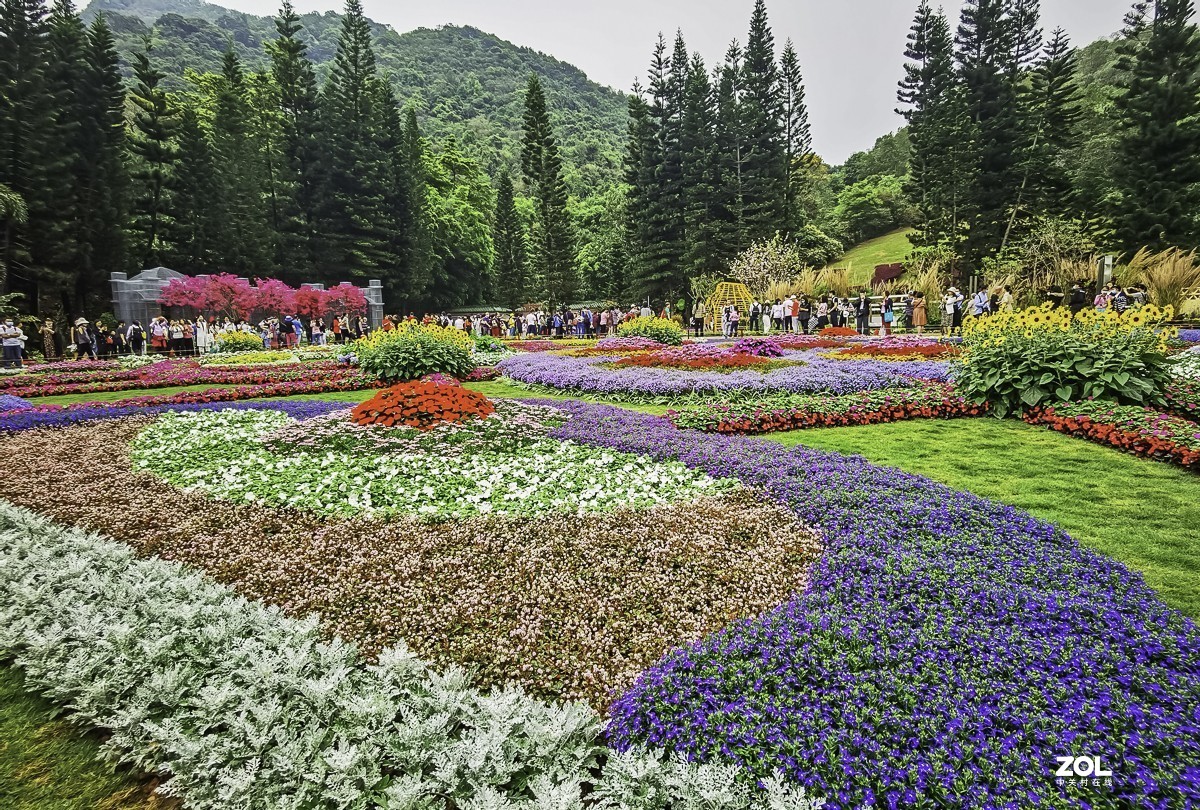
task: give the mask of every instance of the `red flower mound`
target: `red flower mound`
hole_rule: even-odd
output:
[[[819,331],[819,336],[824,337],[855,337],[860,334],[854,329],[843,327],[827,327]]]
[[[1189,420],[1160,413],[1148,408],[1129,406],[1122,408],[1106,403],[1083,402],[1031,409],[1024,414],[1024,422],[1045,426],[1058,432],[1110,446],[1141,457],[1179,465],[1193,471],[1200,472],[1200,450],[1196,447],[1200,436],[1200,426]],[[1140,416],[1129,417],[1139,410]]]
[[[460,423],[485,418],[494,412],[495,408],[486,396],[455,385],[446,385],[429,382],[410,382],[397,385],[385,390],[354,408],[352,412],[352,420],[359,425],[377,425],[389,427],[406,426],[422,430],[429,430],[444,422]]]

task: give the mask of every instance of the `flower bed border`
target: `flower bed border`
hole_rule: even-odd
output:
[[[1060,415],[1053,406],[1026,411],[1022,418],[1029,424],[1047,427],[1055,431],[1121,450],[1143,458],[1177,465],[1194,472],[1200,472],[1200,449],[1190,447],[1147,430],[1129,430],[1102,418],[1104,414],[1086,415]],[[1200,425],[1177,416],[1169,416],[1150,409],[1143,409],[1147,414],[1192,425],[1200,435]]]

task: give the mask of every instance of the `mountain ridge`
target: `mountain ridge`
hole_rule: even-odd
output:
[[[619,178],[626,133],[627,98],[622,93],[590,80],[582,70],[547,54],[511,42],[471,26],[449,25],[399,33],[391,26],[371,21],[379,71],[389,76],[401,104],[415,104],[426,134],[435,140],[453,137],[493,175],[502,167],[518,173],[524,86],[531,72],[542,78],[568,167],[567,180],[576,196],[585,196]],[[92,0],[82,14],[87,21],[102,12],[114,33],[127,75],[131,52],[143,47],[147,37],[153,37],[152,61],[167,75],[166,85],[173,90],[185,90],[187,71],[216,72],[226,48],[231,46],[249,69],[260,70],[268,63],[262,44],[276,36],[273,19],[198,0]],[[335,51],[342,15],[333,10],[299,15],[304,28],[300,35],[308,46],[320,80],[326,77]]]

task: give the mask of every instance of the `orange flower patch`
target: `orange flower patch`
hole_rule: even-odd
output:
[[[359,425],[378,425],[388,427],[405,426],[427,431],[444,422],[462,423],[474,419],[484,419],[495,411],[494,406],[487,397],[459,386],[440,384],[433,382],[409,382],[397,385],[385,390],[354,408],[352,412],[352,420]]]

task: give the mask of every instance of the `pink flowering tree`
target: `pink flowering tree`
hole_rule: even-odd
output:
[[[297,304],[297,291],[285,283],[275,279],[257,279],[255,288],[256,298],[252,311],[263,316],[281,316],[295,313]]]
[[[295,293],[295,306],[296,312],[309,318],[318,318],[323,317],[328,313],[326,298],[324,291],[305,287]]]
[[[247,281],[225,273],[209,276],[187,277],[170,280],[160,295],[159,304],[169,307],[182,307],[196,312],[231,318],[245,317],[245,302],[253,289]]]
[[[367,301],[362,289],[352,284],[344,282],[323,292],[326,303],[326,312],[332,312],[336,314],[346,314],[358,316],[365,315],[367,311]]]

